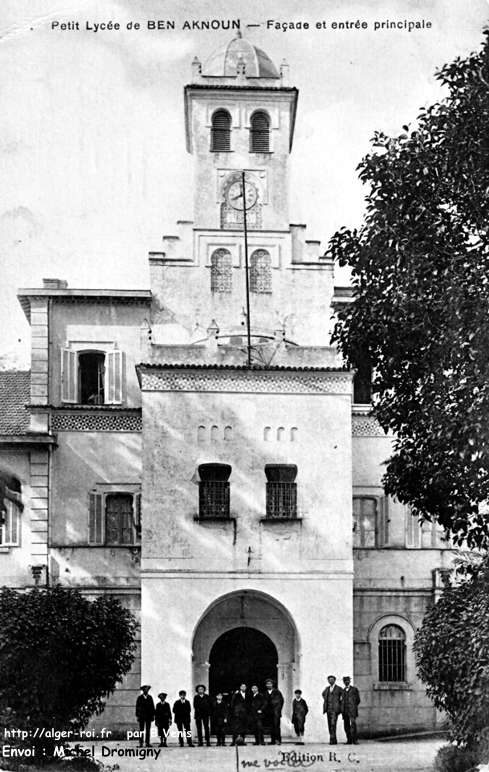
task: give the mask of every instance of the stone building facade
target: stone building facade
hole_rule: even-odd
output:
[[[419,525],[405,508],[385,497],[381,486],[382,466],[392,443],[370,415],[368,403],[356,404],[353,380],[329,342],[332,309],[349,300],[348,290],[334,287],[333,266],[301,224],[289,224],[289,174],[298,92],[288,84],[288,65],[277,68],[264,52],[237,36],[203,64],[194,59],[191,82],[184,90],[187,148],[194,161],[194,220],[178,222],[176,235],[164,236],[162,250],[150,252],[150,290],[72,290],[62,280],[45,280],[42,288],[19,290],[19,299],[33,328],[31,373],[1,373],[0,386],[13,404],[1,413],[0,468],[5,503],[0,548],[0,582],[17,587],[56,582],[78,587],[91,597],[107,592],[116,595],[141,618],[141,650],[132,672],[107,705],[102,724],[125,727],[133,723],[134,704],[141,679],[173,696],[202,682],[214,693],[272,675],[285,695],[284,732],[290,731],[289,708],[294,689],[301,687],[310,705],[308,739],[325,740],[321,695],[328,674],[352,675],[361,692],[360,730],[369,735],[434,728],[440,723],[415,674],[412,647],[414,632],[439,589],[439,573],[450,565],[451,551],[435,528]],[[246,258],[249,264],[249,319],[246,302]]]

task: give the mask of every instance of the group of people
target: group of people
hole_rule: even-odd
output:
[[[194,718],[199,746],[210,745],[211,730],[215,736],[217,746],[225,746],[227,734],[232,736],[232,746],[245,744],[247,734],[254,734],[254,745],[265,745],[265,730],[270,731],[270,745],[281,744],[281,719],[284,702],[283,695],[269,678],[262,693],[256,684],[248,692],[247,685],[243,683],[227,703],[224,694],[220,692],[212,700],[203,684],[198,684],[193,700]],[[165,692],[159,693],[156,707],[150,693],[150,684],[141,685],[141,693],[136,702],[136,717],[139,723],[139,745],[150,746],[151,724],[155,722],[160,740],[160,746],[166,746],[170,728],[174,721],[177,728],[179,745],[193,746],[191,723],[192,707],[185,690],[181,690],[171,709]],[[343,677],[344,688],[338,687],[335,676],[328,676],[328,685],[323,692],[323,712],[327,717],[331,745],[337,743],[336,730],[338,716],[342,715],[348,743],[358,744],[356,721],[360,696],[357,688],[351,685],[350,677]],[[297,744],[304,744],[304,731],[308,707],[300,689],[296,689],[292,703],[291,719],[297,738]]]

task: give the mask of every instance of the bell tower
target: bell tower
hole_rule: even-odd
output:
[[[241,230],[243,226],[243,212],[239,182],[242,169],[246,172],[247,219],[249,229],[257,231],[286,230],[289,226],[288,190],[289,184],[289,157],[292,147],[298,90],[288,85],[288,65],[284,61],[279,70],[264,51],[253,45],[240,34],[215,52],[203,65],[196,57],[192,64],[192,82],[185,87],[185,112],[187,149],[194,157],[194,227],[206,229]]]

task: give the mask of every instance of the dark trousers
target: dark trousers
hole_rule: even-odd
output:
[[[328,712],[327,715],[328,727],[330,738],[330,744],[337,744],[336,729],[337,724],[338,714],[333,712]]]
[[[255,716],[253,719],[253,730],[256,744],[264,744],[264,739],[263,722],[261,716]]]
[[[144,741],[147,746],[150,745],[150,741],[151,725],[152,721],[148,719],[139,719],[139,728],[141,733],[145,732],[144,733]],[[143,738],[142,733],[139,740],[139,743],[142,747],[143,743]]]
[[[160,738],[160,743],[165,746],[167,745],[167,735],[169,727],[169,726],[170,725],[166,724],[165,725],[161,725],[157,727],[158,731],[158,734]]]
[[[210,745],[209,716],[205,716],[203,717],[195,718],[196,730],[197,728],[198,744],[203,746],[203,728],[205,733],[205,740],[207,745]]]
[[[216,724],[215,727],[215,731],[216,741],[218,746],[224,746],[225,744],[226,731],[225,730],[225,724]]]
[[[188,746],[192,746],[192,739],[190,731],[190,721],[186,722],[178,721],[176,722],[177,726],[179,743],[183,748],[184,742],[184,738],[186,737]]]
[[[271,715],[271,727],[270,738],[272,744],[281,743],[281,715],[274,712]]]
[[[344,713],[343,718],[345,733],[347,737],[347,743],[357,743],[357,734],[356,717],[345,714]]]

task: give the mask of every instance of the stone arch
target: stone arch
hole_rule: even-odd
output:
[[[255,629],[267,636],[276,648],[278,657],[277,672],[277,682],[288,705],[292,701],[293,690],[300,681],[300,640],[295,623],[287,609],[273,597],[260,591],[249,589],[241,589],[226,594],[212,601],[195,626],[192,639],[192,675],[194,688],[197,683],[209,684],[210,653],[213,646],[223,634],[239,627]]]

